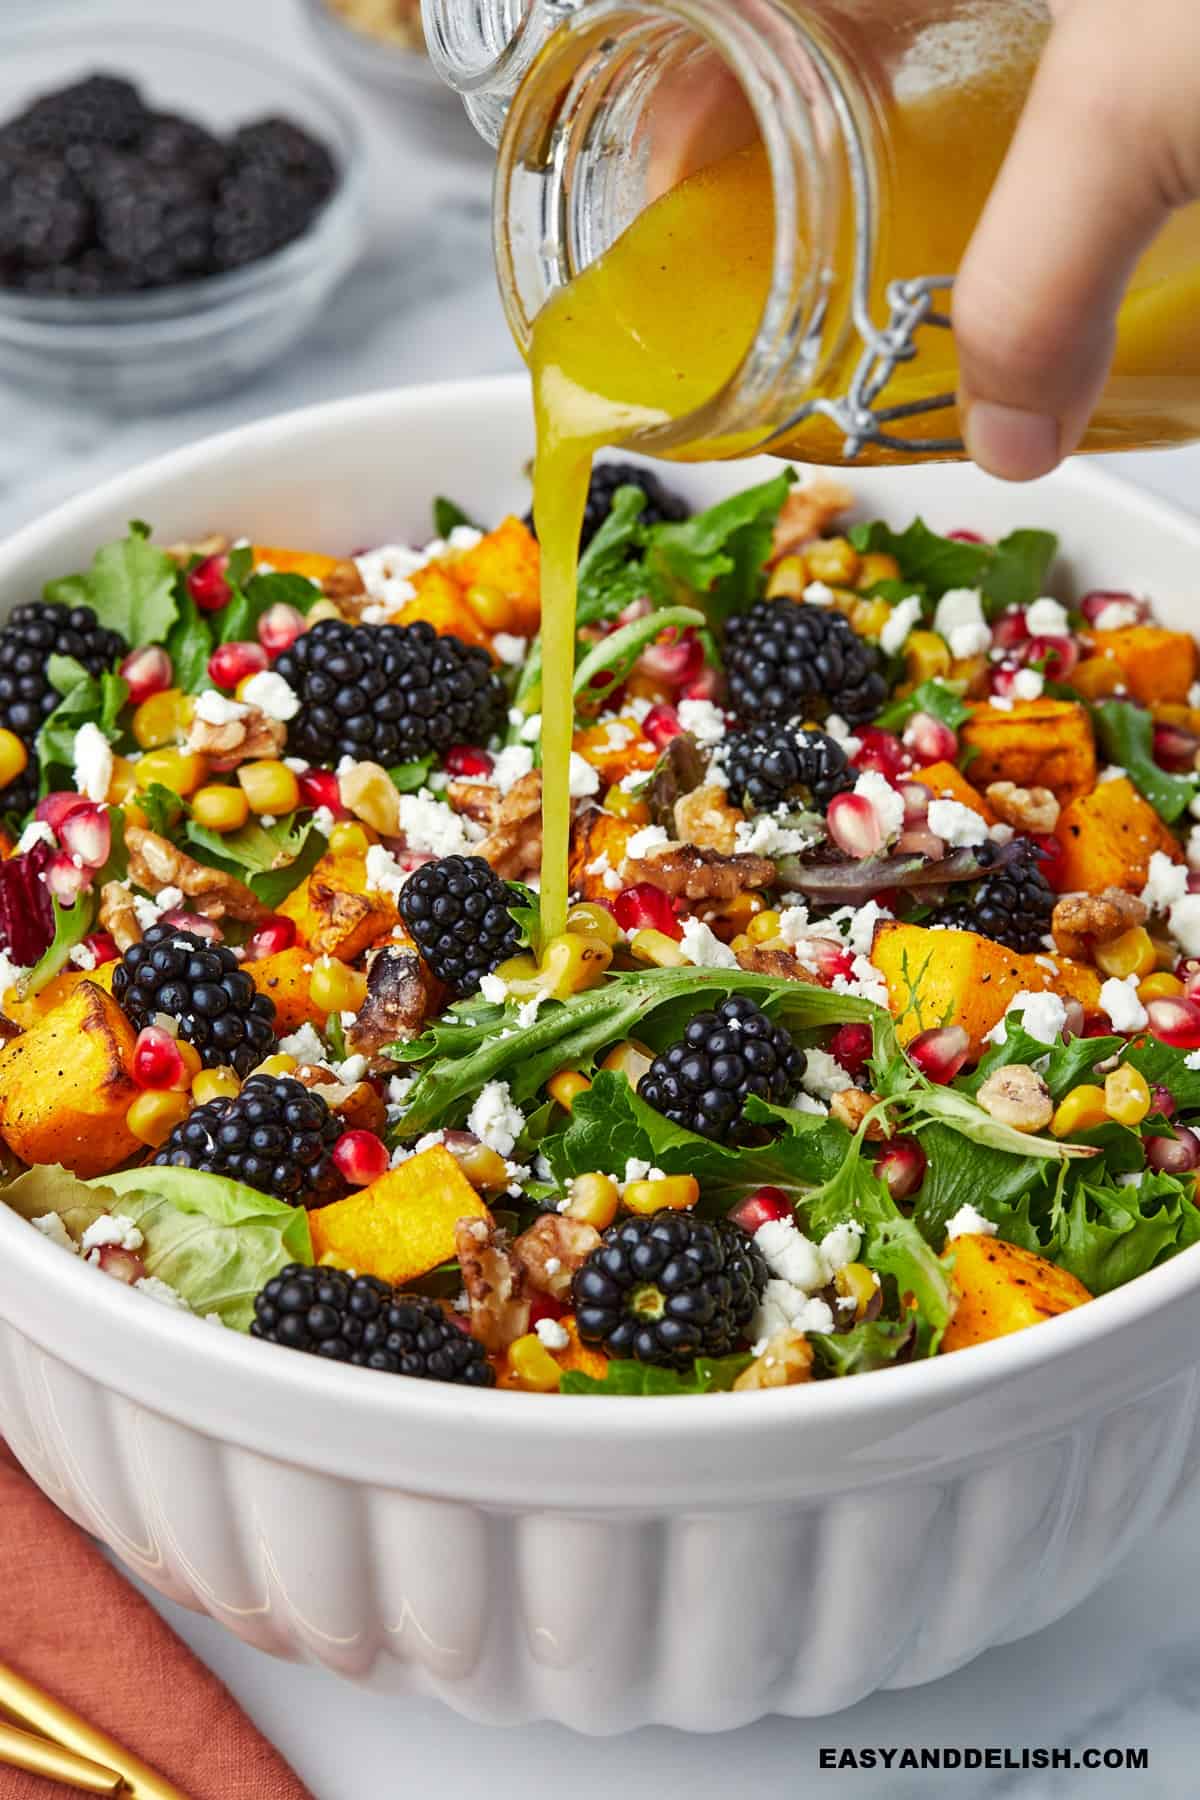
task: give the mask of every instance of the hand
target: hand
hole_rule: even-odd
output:
[[[1174,210],[1200,199],[1200,4],[1193,0],[1049,0],[1055,25],[1016,135],[957,279],[953,311],[960,361],[960,409],[967,449],[976,462],[997,476],[1018,481],[1043,475],[1078,446],[1105,384],[1113,353],[1117,313],[1136,264]]]

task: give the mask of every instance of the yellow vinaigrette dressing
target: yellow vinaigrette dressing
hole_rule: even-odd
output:
[[[592,456],[603,445],[637,444],[640,433],[692,415],[738,379],[771,292],[776,259],[772,170],[765,149],[752,142],[690,175],[647,207],[607,251],[551,295],[534,321],[529,349],[536,408],[535,516],[542,549],[543,665],[543,928],[547,937],[563,930],[566,916],[577,555]],[[898,88],[889,95],[878,139],[886,146],[872,288],[872,318],[886,320],[885,289],[894,280],[955,271],[1015,127],[1036,61],[1037,39],[1028,54],[906,98]],[[1114,371],[1083,447],[1089,450],[1163,446],[1200,437],[1200,206],[1179,214],[1139,267],[1121,315]],[[668,452],[679,461],[734,456],[764,448],[813,462],[842,462],[845,442],[839,428],[821,415],[780,431],[795,409],[786,407],[773,426],[691,438]],[[953,392],[957,381],[951,332],[930,328],[920,334],[916,359],[900,365],[879,404],[891,405]],[[829,284],[834,350],[812,377],[807,394],[843,395],[863,346],[846,325],[849,281]],[[902,428],[909,439],[939,438],[955,428],[945,413],[907,418]],[[867,442],[860,461],[920,460],[920,445],[901,453]],[[850,227],[837,232],[836,260],[853,259]]]

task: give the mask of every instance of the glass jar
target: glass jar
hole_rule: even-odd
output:
[[[1013,132],[1050,25],[1045,0],[517,0],[424,0],[433,62],[461,90],[477,127],[501,146],[495,194],[495,250],[507,316],[522,352],[533,355],[534,322],[581,272],[603,264],[604,275],[576,285],[557,348],[573,384],[593,380],[648,420],[623,441],[652,454],[693,460],[770,448],[815,461],[921,459],[962,455],[954,411],[956,368],[948,311],[953,277]],[[1084,444],[1089,451],[1165,445],[1200,437],[1200,206],[1180,213],[1140,265],[1122,313],[1114,372]]]

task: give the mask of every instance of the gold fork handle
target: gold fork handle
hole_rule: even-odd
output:
[[[0,1764],[63,1783],[87,1794],[106,1796],[118,1796],[129,1791],[120,1773],[81,1756],[43,1737],[0,1722]]]
[[[104,1732],[9,1667],[0,1662],[0,1707],[28,1730],[113,1773],[124,1784],[96,1791],[129,1796],[129,1800],[188,1800],[188,1796]]]

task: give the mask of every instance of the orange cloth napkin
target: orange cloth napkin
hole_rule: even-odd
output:
[[[230,1693],[105,1558],[93,1542],[52,1505],[27,1478],[0,1441],[0,1659],[129,1748],[195,1800],[314,1800],[309,1791],[242,1711]],[[70,1791],[59,1784],[0,1766],[0,1800],[63,1800]]]

